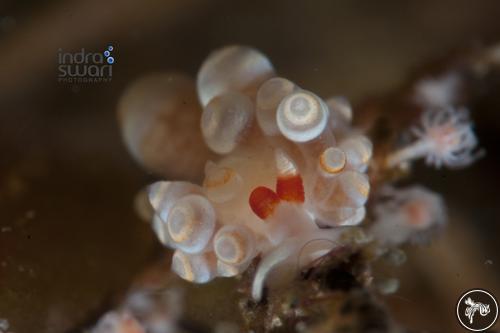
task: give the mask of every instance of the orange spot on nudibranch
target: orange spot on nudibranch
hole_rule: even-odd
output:
[[[279,203],[280,199],[276,193],[270,189],[266,187],[261,186],[254,189],[251,193],[249,199],[249,203],[251,208],[254,213],[262,219],[266,219],[268,217],[273,214],[274,210]]]
[[[276,187],[276,191],[279,198],[286,201],[299,203],[303,203],[305,199],[303,183],[301,176],[297,174],[293,175],[279,176],[277,180]]]
[[[221,168],[220,172],[216,177],[210,178],[205,179],[204,184],[203,182],[204,187],[211,188],[212,188],[224,185],[228,183],[235,174],[234,170],[227,168]]]

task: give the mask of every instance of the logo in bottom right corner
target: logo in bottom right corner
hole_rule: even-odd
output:
[[[483,289],[474,289],[466,292],[461,296],[457,304],[456,311],[457,317],[461,325],[469,331],[480,332],[484,331],[494,326],[498,318],[498,303],[495,297],[489,292]]]

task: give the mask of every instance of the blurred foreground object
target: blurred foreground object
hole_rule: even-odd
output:
[[[124,303],[121,308],[107,313],[99,321],[96,326],[92,329],[91,333],[173,333],[177,332],[177,321],[182,310],[182,301],[179,290],[137,290],[128,295]]]
[[[199,129],[199,120],[201,109],[196,101],[196,94],[194,82],[189,78],[180,74],[153,74],[134,83],[123,96],[120,102],[118,115],[125,143],[135,159],[148,170],[160,175],[194,180],[203,169],[204,163],[211,155],[209,151],[204,144]],[[184,154],[188,149],[190,154]]]

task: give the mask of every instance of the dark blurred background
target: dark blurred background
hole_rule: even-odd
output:
[[[458,48],[476,48],[500,42],[500,2],[459,0],[427,1],[295,1],[109,0],[48,1],[0,0],[0,214],[0,318],[9,319],[12,332],[73,332],[113,305],[115,297],[126,290],[134,277],[155,261],[160,250],[148,226],[139,220],[133,209],[133,199],[138,190],[153,179],[133,161],[122,143],[116,116],[117,101],[126,86],[142,75],[152,72],[175,70],[194,75],[202,61],[211,50],[229,44],[246,44],[256,47],[269,56],[280,74],[321,95],[342,94],[357,103],[370,96],[385,94],[397,88],[417,68]],[[465,171],[438,171],[418,167],[412,179],[444,194],[451,214],[450,226],[440,240],[430,246],[410,251],[408,264],[391,272],[402,279],[400,292],[386,299],[396,319],[403,325],[419,331],[460,331],[454,315],[456,302],[463,291],[476,287],[486,288],[500,297],[499,275],[500,197],[498,180],[500,117],[500,81],[490,81],[483,99],[473,105],[473,116],[480,141],[489,154],[483,159]],[[114,46],[113,82],[89,84],[57,83],[57,53],[60,48],[72,52],[81,50],[102,51],[109,44]]]

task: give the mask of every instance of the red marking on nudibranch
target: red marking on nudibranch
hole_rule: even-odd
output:
[[[249,203],[251,208],[254,213],[262,219],[266,219],[273,214],[274,210],[279,203],[280,199],[276,193],[267,187],[259,186],[252,191],[249,198]]]
[[[302,178],[299,174],[292,175],[280,176],[277,178],[276,189],[277,194],[280,199],[290,202],[303,203],[305,199],[303,183]]]

